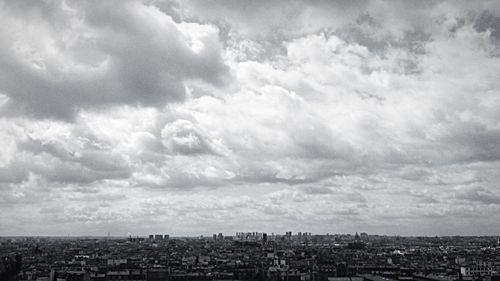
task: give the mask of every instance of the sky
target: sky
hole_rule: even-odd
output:
[[[221,232],[227,235],[242,231],[274,232],[353,233],[416,235],[498,235],[500,229],[500,5],[498,1],[432,1],[338,0],[334,1],[152,0],[91,1],[63,0],[0,0],[0,235],[146,235],[154,232],[175,235],[208,235]]]

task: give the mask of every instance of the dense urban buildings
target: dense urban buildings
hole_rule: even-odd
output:
[[[498,237],[408,237],[357,234],[314,235],[308,232],[278,234],[253,232],[237,232],[234,236],[221,233],[215,234],[211,237],[171,237],[167,234],[152,234],[147,237],[80,237],[0,237],[0,280],[19,281],[115,281],[226,280],[376,281],[445,281],[466,280],[500,281],[500,242]]]
[[[191,280],[312,281],[500,281],[500,0],[19,0],[0,0],[0,281],[187,281]],[[351,234],[326,234],[333,231]]]

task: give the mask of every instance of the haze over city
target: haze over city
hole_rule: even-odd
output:
[[[173,236],[192,236],[253,231],[276,233],[307,231],[314,233],[366,233],[410,235],[498,235],[500,229],[500,5],[498,1],[193,1],[132,0],[120,1],[54,1],[0,0],[0,236],[144,236],[154,233],[167,233]]]

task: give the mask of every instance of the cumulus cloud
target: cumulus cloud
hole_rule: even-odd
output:
[[[26,1],[3,1],[2,6],[2,27],[0,34],[2,51],[0,55],[1,71],[1,93],[9,96],[8,105],[35,117],[50,117],[62,119],[72,119],[76,110],[83,108],[94,108],[112,104],[133,104],[158,107],[170,102],[183,101],[186,97],[184,82],[191,79],[198,79],[217,85],[223,84],[229,71],[221,59],[221,48],[218,37],[218,27],[188,22],[177,22],[154,6],[135,1],[98,2],[56,1],[30,3]]]
[[[227,150],[222,143],[205,136],[207,133],[202,131],[198,128],[189,120],[178,119],[173,122],[166,124],[161,131],[162,144],[167,148],[170,153],[177,154],[175,153],[184,154],[203,154],[207,153],[212,154],[225,154],[224,150]]]

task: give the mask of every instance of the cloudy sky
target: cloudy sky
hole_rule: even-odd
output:
[[[142,1],[0,0],[0,235],[145,235],[151,233],[193,235],[241,231],[337,233],[360,232],[409,235],[492,234],[500,233],[500,7],[499,1],[294,1],[200,1]]]

